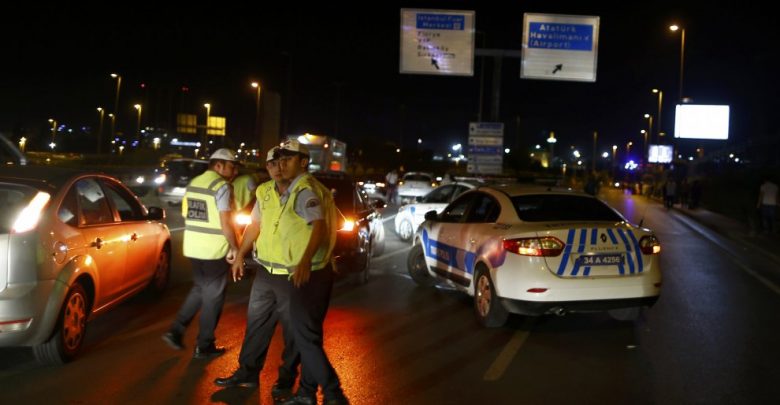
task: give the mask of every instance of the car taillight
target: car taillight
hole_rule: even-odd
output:
[[[532,256],[539,256],[554,257],[560,255],[566,245],[563,242],[554,237],[544,237],[540,238],[531,238],[509,239],[503,241],[503,246],[505,250],[519,255]]]
[[[251,215],[246,213],[237,213],[235,216],[235,223],[238,225],[245,226],[249,225],[252,221]]]
[[[653,235],[648,235],[641,238],[639,242],[640,248],[643,254],[649,255],[656,254],[660,253],[661,249],[660,241]]]
[[[349,218],[345,218],[344,221],[339,229],[339,231],[344,232],[352,232],[355,228],[355,221]]]
[[[35,228],[39,222],[42,211],[51,197],[51,195],[45,192],[38,192],[34,198],[30,202],[17,216],[12,228],[12,233],[21,233],[29,231]]]

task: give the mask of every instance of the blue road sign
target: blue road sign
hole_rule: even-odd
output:
[[[538,22],[531,22],[529,26],[528,48],[532,48],[558,50],[581,51],[593,51],[593,25]]]

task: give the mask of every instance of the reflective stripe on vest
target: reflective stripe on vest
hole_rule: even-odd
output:
[[[299,262],[311,237],[313,227],[295,212],[295,202],[300,192],[305,189],[310,189],[321,201],[326,234],[320,247],[312,259],[312,271],[323,269],[329,264],[333,248],[336,241],[336,233],[337,215],[332,193],[311,175],[307,173],[300,178],[292,190],[286,203],[282,205],[278,194],[274,188],[274,182],[270,181],[259,186],[256,193],[261,212],[261,229],[256,244],[258,259],[272,274],[288,274]]]
[[[183,254],[187,257],[205,260],[212,260],[224,258],[227,254],[229,245],[222,231],[220,217],[216,202],[216,193],[226,182],[220,175],[212,170],[207,171],[193,179],[187,187],[182,203],[182,214],[185,220],[185,227],[183,239]]]

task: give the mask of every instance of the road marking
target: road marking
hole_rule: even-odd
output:
[[[522,326],[522,330],[518,330],[513,336],[485,373],[482,380],[489,381],[495,381],[500,379],[530,334],[530,328],[533,323],[533,317],[527,317]]]
[[[384,218],[383,219],[383,223],[385,223],[395,218],[396,214],[392,214],[394,215]]]
[[[392,253],[383,255],[375,259],[372,259],[372,262],[385,259],[396,256],[403,253],[407,253],[411,248],[411,246],[407,246],[409,247],[404,248]]]

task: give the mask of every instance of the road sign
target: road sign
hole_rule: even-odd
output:
[[[522,46],[523,54],[521,66],[521,78],[528,79],[559,80],[596,82],[597,54],[600,18],[596,16],[584,16],[524,13],[523,41]]]
[[[500,122],[471,122],[469,125],[469,136],[492,136],[503,137],[504,129],[504,124]]]
[[[467,169],[470,173],[481,174],[501,174],[503,165],[503,142],[504,124],[500,122],[472,122],[469,124],[468,155],[468,162]]]
[[[419,74],[473,76],[474,44],[474,23],[475,15],[474,11],[449,10],[401,9],[400,73]]]
[[[503,146],[503,137],[487,136],[470,136],[468,145],[483,146]]]

